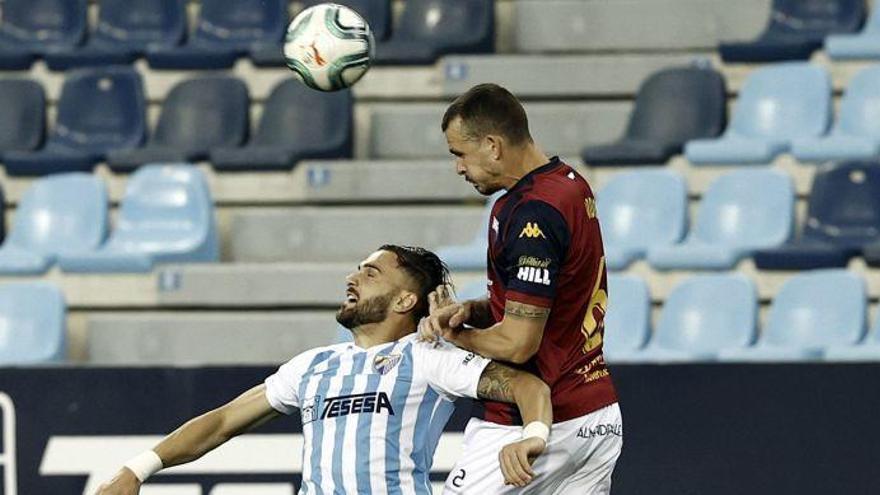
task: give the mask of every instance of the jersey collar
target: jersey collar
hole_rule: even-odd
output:
[[[561,162],[558,156],[553,156],[549,162],[531,171],[527,174],[519,179],[507,192],[511,192],[531,182],[535,176],[546,172],[558,166]]]

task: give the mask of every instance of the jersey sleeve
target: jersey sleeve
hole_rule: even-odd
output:
[[[550,308],[556,293],[558,276],[569,246],[570,235],[567,223],[560,212],[545,202],[534,200],[523,203],[515,210],[509,224],[504,243],[504,257],[510,277],[506,293],[506,299],[531,305]]]
[[[298,392],[302,378],[307,370],[309,360],[308,353],[304,353],[295,357],[280,367],[274,374],[265,379],[266,391],[266,397],[270,405],[277,411],[286,415],[292,414],[296,408],[300,408],[300,399]]]
[[[483,371],[491,360],[469,351],[464,350],[443,340],[437,343],[417,342],[414,347],[414,358],[420,371],[430,387],[439,393],[448,400],[452,401],[460,397],[477,398],[477,387]]]

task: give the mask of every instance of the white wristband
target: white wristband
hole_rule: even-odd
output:
[[[542,439],[546,444],[548,440],[550,432],[550,428],[542,422],[538,421],[533,421],[524,427],[522,431],[522,439],[532,438],[533,437]]]
[[[149,477],[162,469],[163,465],[161,458],[152,450],[148,450],[131,459],[123,466],[131,470],[141,483],[145,482]]]

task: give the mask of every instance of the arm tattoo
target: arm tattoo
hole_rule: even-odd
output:
[[[492,361],[486,367],[483,371],[478,383],[477,394],[480,399],[485,399],[506,402],[514,402],[515,398],[511,388],[511,384],[517,373],[514,369]]]
[[[544,319],[548,317],[551,309],[538,307],[512,301],[507,301],[505,307],[505,313],[517,317],[533,319]]]

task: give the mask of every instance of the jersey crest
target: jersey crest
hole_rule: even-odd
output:
[[[373,370],[380,375],[385,375],[391,371],[402,359],[402,354],[391,354],[389,355],[378,355],[374,358],[373,365]]]

